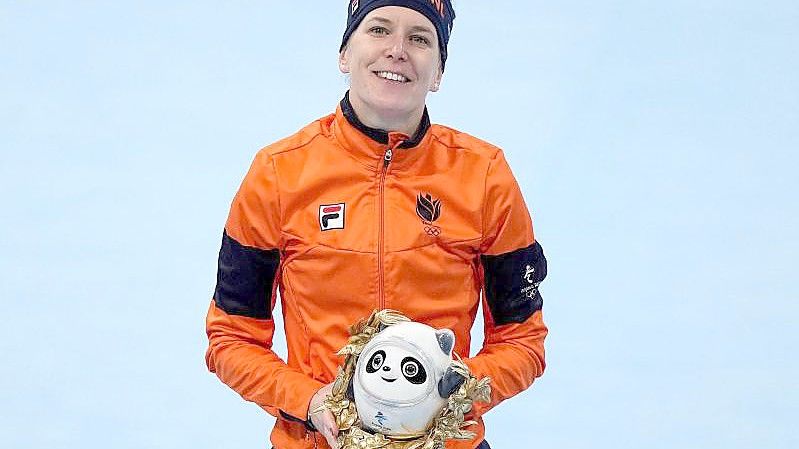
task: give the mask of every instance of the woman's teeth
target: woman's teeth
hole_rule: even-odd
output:
[[[376,72],[377,76],[378,76],[385,79],[402,82],[407,82],[408,80],[407,78],[400,74],[395,73],[386,71],[378,71],[380,72]]]

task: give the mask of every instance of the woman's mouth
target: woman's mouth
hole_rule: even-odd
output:
[[[395,72],[385,71],[375,71],[374,74],[379,77],[387,80],[396,82],[405,83],[410,81],[408,78],[401,74]]]

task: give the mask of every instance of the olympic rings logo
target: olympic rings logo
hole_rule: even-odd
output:
[[[425,231],[428,235],[435,236],[439,236],[441,232],[440,228],[439,228],[435,226],[425,226]]]

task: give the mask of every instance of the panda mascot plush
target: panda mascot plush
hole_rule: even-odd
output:
[[[419,322],[402,322],[383,328],[365,345],[358,359],[348,396],[354,396],[357,413],[363,427],[392,438],[413,438],[425,433],[446,404],[449,397],[466,379],[452,370],[452,352],[455,341],[453,332],[448,329],[435,329]]]

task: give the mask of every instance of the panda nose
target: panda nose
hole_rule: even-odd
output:
[[[381,369],[383,369],[383,371],[390,371],[390,367],[389,366],[385,366]]]

